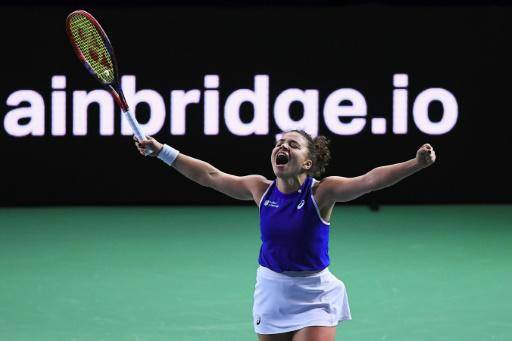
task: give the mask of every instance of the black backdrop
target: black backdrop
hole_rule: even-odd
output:
[[[511,74],[509,37],[512,33],[512,9],[504,7],[392,7],[365,5],[337,7],[252,7],[248,8],[164,7],[85,8],[99,19],[114,43],[122,75],[137,75],[137,89],[155,89],[163,97],[166,109],[165,125],[155,137],[172,145],[186,154],[208,161],[222,170],[236,174],[258,173],[272,178],[269,155],[279,129],[273,120],[273,104],[280,93],[290,88],[319,90],[319,133],[329,137],[334,158],[326,175],[356,176],[379,165],[406,160],[413,157],[421,143],[429,142],[436,148],[439,159],[435,165],[393,187],[358,199],[355,203],[508,203],[512,202],[509,154],[511,147],[510,90],[509,83]],[[114,136],[99,136],[98,106],[90,106],[88,135],[72,136],[72,92],[76,90],[90,91],[99,87],[73,54],[64,31],[64,19],[74,8],[54,6],[49,7],[2,7],[2,79],[0,85],[0,146],[2,190],[0,205],[151,204],[225,204],[238,202],[192,183],[154,159],[144,159],[136,152],[130,137],[120,135],[120,117],[116,109]],[[269,74],[269,135],[235,136],[224,124],[223,110],[226,97],[238,88],[254,89],[254,75]],[[187,107],[186,135],[177,137],[170,133],[169,104],[171,90],[204,89],[203,77],[209,74],[220,75],[220,136],[208,136],[203,133],[203,102]],[[327,128],[322,116],[322,108],[327,96],[339,88],[355,88],[365,96],[368,107],[368,123],[361,133],[349,136],[336,135]],[[414,98],[426,88],[445,88],[454,95],[458,104],[458,118],[454,128],[442,135],[426,134],[416,127],[411,114]],[[45,101],[45,131],[43,136],[13,136],[5,130],[5,116],[9,111],[28,104],[7,105],[7,97],[23,88],[37,91]],[[390,128],[392,108],[393,74],[404,73],[409,75],[408,134],[395,135]],[[51,136],[51,78],[55,75],[66,75],[67,131],[65,136]],[[372,134],[369,123],[372,117],[382,117],[388,120],[387,132],[382,135]],[[432,122],[440,119],[443,108],[435,101],[429,108]],[[241,119],[250,122],[253,107],[243,104]],[[137,115],[143,123],[148,117],[148,106],[138,105]],[[299,120],[302,108],[294,103],[291,116]]]

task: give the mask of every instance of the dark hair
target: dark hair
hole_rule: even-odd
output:
[[[331,155],[329,149],[329,145],[330,141],[324,136],[318,136],[313,138],[306,132],[302,130],[292,130],[288,132],[296,132],[303,136],[307,140],[308,144],[309,156],[313,162],[313,166],[308,172],[308,174],[319,179],[325,171],[331,159]]]

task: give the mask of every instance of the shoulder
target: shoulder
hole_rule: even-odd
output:
[[[244,183],[249,189],[252,194],[254,201],[258,204],[262,197],[269,187],[274,181],[269,180],[261,175],[248,175],[243,177],[242,178]]]
[[[243,181],[252,186],[259,188],[265,188],[265,189],[272,184],[272,181],[268,179],[261,175],[247,175],[242,177]]]
[[[337,176],[330,176],[324,178],[320,180],[314,180],[312,187],[312,193],[316,201],[320,207],[328,207],[332,206],[336,202],[335,197],[336,190],[340,190],[338,189],[349,182],[349,178]]]

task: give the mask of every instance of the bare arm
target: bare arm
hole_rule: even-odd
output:
[[[237,176],[225,173],[219,170],[210,164],[201,160],[183,154],[179,154],[172,167],[185,176],[198,184],[211,188],[236,199],[243,200],[254,200],[257,204],[261,196],[270,183],[263,176],[257,175]]]
[[[419,149],[415,158],[404,162],[378,167],[363,175],[354,178],[334,177],[328,177],[322,180],[318,188],[316,196],[323,206],[329,206],[337,202],[346,202],[373,191],[379,190],[393,185],[405,178],[434,163],[436,158],[435,152],[429,144],[425,144]]]
[[[225,173],[219,170],[207,162],[180,153],[171,166],[180,173],[191,180],[203,186],[211,188],[236,199],[243,200],[253,200],[257,203],[268,186],[270,182],[262,176],[258,175],[237,176]],[[150,156],[157,156],[164,146],[152,137],[147,137],[147,140],[140,143],[135,142],[142,156],[147,148],[156,151]]]

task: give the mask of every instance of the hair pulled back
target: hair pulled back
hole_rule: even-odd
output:
[[[293,130],[290,132],[296,132],[300,134],[307,140],[308,144],[309,156],[313,163],[312,168],[308,172],[308,174],[316,178],[320,178],[325,171],[331,159],[331,153],[330,155],[329,145],[330,141],[324,136],[318,136],[313,138],[306,132],[302,130]]]

